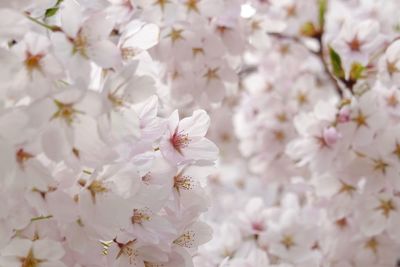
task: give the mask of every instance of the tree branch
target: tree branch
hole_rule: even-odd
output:
[[[25,15],[28,19],[37,24],[49,30],[54,32],[61,31],[63,30],[58,26],[54,25],[49,25],[35,18],[31,17],[29,13],[25,13]]]
[[[338,81],[333,75],[329,68],[329,65],[325,58],[323,42],[322,43],[322,38],[323,34],[322,33],[315,37],[315,38],[318,42],[319,46],[319,50],[318,51],[314,51],[309,48],[302,40],[302,39],[296,36],[289,36],[279,33],[268,33],[268,35],[276,38],[279,39],[289,40],[304,47],[305,48],[312,54],[316,56],[320,61],[323,66],[324,71],[335,88],[340,98],[343,98],[343,91],[338,82]]]
[[[324,48],[322,38],[323,34],[321,32],[321,35],[316,38],[318,42],[319,46],[319,50],[317,54],[323,66],[325,72],[328,76],[335,88],[341,99],[342,97],[343,99],[343,91],[339,84],[337,79],[334,76],[331,71],[330,72],[328,61],[327,63],[326,58],[324,52]]]

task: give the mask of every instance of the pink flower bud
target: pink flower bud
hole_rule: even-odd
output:
[[[345,106],[341,108],[338,115],[338,121],[341,123],[345,123],[350,121],[350,108],[347,106]]]
[[[332,127],[328,127],[323,130],[323,138],[326,144],[330,146],[334,145],[338,140],[339,139],[342,137],[340,133],[335,129],[337,128]]]

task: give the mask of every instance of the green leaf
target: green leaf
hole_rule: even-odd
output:
[[[345,75],[342,65],[342,62],[340,57],[337,53],[333,48],[329,47],[329,53],[332,66],[333,73],[336,77],[340,79],[344,79]]]
[[[59,9],[59,7],[52,7],[54,8],[50,8],[45,11],[45,18],[47,18],[51,17],[55,15]]]
[[[327,9],[327,0],[318,0],[319,10],[319,19],[318,17],[319,24],[322,30],[323,26],[324,28],[325,20],[325,16]]]
[[[359,63],[356,62],[351,65],[350,76],[350,80],[355,81],[356,81],[361,78],[362,78],[363,73],[366,68],[362,65]]]
[[[46,9],[45,14],[45,18],[48,18],[53,16],[58,12],[60,4],[65,0],[57,0],[56,4],[53,7]]]

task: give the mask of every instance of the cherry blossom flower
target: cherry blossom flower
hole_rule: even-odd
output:
[[[398,87],[399,37],[398,0],[356,0],[105,0],[19,0],[0,2],[0,202],[0,266],[57,266],[226,267],[230,266],[267,267],[393,267],[399,264],[400,235],[396,224],[399,220],[400,98]]]
[[[21,41],[12,47],[12,53],[4,54],[3,60],[8,66],[9,75],[12,75],[12,79],[4,85],[7,91],[7,96],[13,98],[21,98],[21,92],[19,92],[22,88],[26,88],[31,96],[37,98],[45,95],[52,90],[51,83],[57,79],[62,78],[62,67],[51,51],[51,43],[49,39],[42,35],[34,33],[27,33]]]
[[[205,111],[195,111],[192,116],[179,120],[179,116],[177,111],[174,111],[169,119],[168,126],[168,131],[161,142],[160,150],[165,157],[172,162],[178,163],[182,163],[201,160],[208,161],[215,160],[218,154],[218,148],[210,141],[204,137],[209,125],[209,118]]]
[[[337,50],[344,60],[343,64],[347,74],[348,73],[353,63],[359,63],[363,65],[367,65],[369,58],[378,48],[383,42],[383,37],[380,33],[379,24],[372,20],[366,20],[361,22],[354,22],[348,21],[343,25],[338,37],[333,41],[332,46]]]
[[[399,68],[398,63],[399,65],[399,54],[400,52],[399,47],[400,43],[399,41],[395,41],[389,46],[385,52],[385,54],[380,60],[379,64],[381,79],[383,81],[386,83],[396,83],[398,80],[398,76]]]
[[[69,66],[70,75],[77,77],[84,77],[90,74],[88,63],[86,60],[90,58],[99,66],[105,68],[110,68],[119,65],[121,61],[121,54],[116,45],[108,38],[113,28],[113,23],[105,18],[102,13],[93,14],[90,18],[85,19],[82,8],[74,1],[67,1],[62,4],[60,14],[62,23],[61,28],[62,32],[55,32],[52,37],[57,46],[56,52],[61,59]],[[84,75],[75,69],[79,66],[84,67],[86,72]]]
[[[63,246],[60,243],[50,240],[45,239],[41,240],[32,241],[28,239],[14,238],[1,252],[0,261],[2,265],[13,266],[20,266],[22,263],[22,266],[67,266],[60,261],[64,254]]]

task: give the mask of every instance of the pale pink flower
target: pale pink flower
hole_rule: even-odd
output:
[[[64,254],[64,249],[60,243],[52,240],[46,239],[41,239],[34,241],[28,239],[14,238],[5,248],[1,250],[0,255],[0,261],[1,265],[6,266],[28,266],[33,266],[44,267],[48,266],[61,267],[65,267],[66,265],[60,261]]]
[[[360,203],[358,203],[359,208],[357,213],[358,219],[360,222],[361,231],[368,236],[374,236],[380,234],[386,230],[389,235],[395,240],[400,240],[400,233],[397,228],[396,224],[400,218],[400,214],[398,210],[400,203],[396,197],[391,194],[383,193],[379,193],[381,194],[376,194],[360,199]]]
[[[62,33],[58,32],[54,33],[52,38],[57,45],[57,52],[60,58],[69,65],[69,70],[74,77],[85,77],[86,74],[80,73],[72,68],[76,68],[81,64],[87,68],[90,68],[85,61],[88,59],[92,60],[98,65],[103,68],[110,68],[118,66],[121,62],[121,54],[117,46],[108,38],[113,28],[113,22],[107,19],[104,14],[99,12],[93,14],[89,17],[85,18],[82,7],[74,1],[67,1],[62,4],[60,12]]]
[[[160,148],[161,152],[165,158],[172,162],[181,164],[186,162],[201,161],[207,162],[214,161],[218,154],[218,149],[214,144],[205,137],[209,124],[209,118],[205,111],[202,110],[194,111],[192,116],[179,120],[178,110],[173,112],[169,119],[167,133],[164,135],[160,144]]]
[[[359,21],[346,20],[337,38],[332,43],[332,47],[338,52],[342,59],[343,66],[346,72],[346,77],[348,77],[351,66],[354,63],[358,63],[364,66],[368,64],[370,58],[377,49],[383,44],[384,38],[380,31],[379,24],[376,20],[370,19],[359,22]]]
[[[8,77],[9,81],[2,85],[7,89],[7,96],[13,98],[20,98],[22,93],[26,93],[35,98],[43,97],[52,90],[52,82],[63,77],[63,68],[62,66],[55,57],[52,52],[52,45],[50,41],[46,36],[31,32],[28,32],[21,41],[12,47],[11,53],[1,54],[2,59],[7,66],[4,73],[10,72]]]

